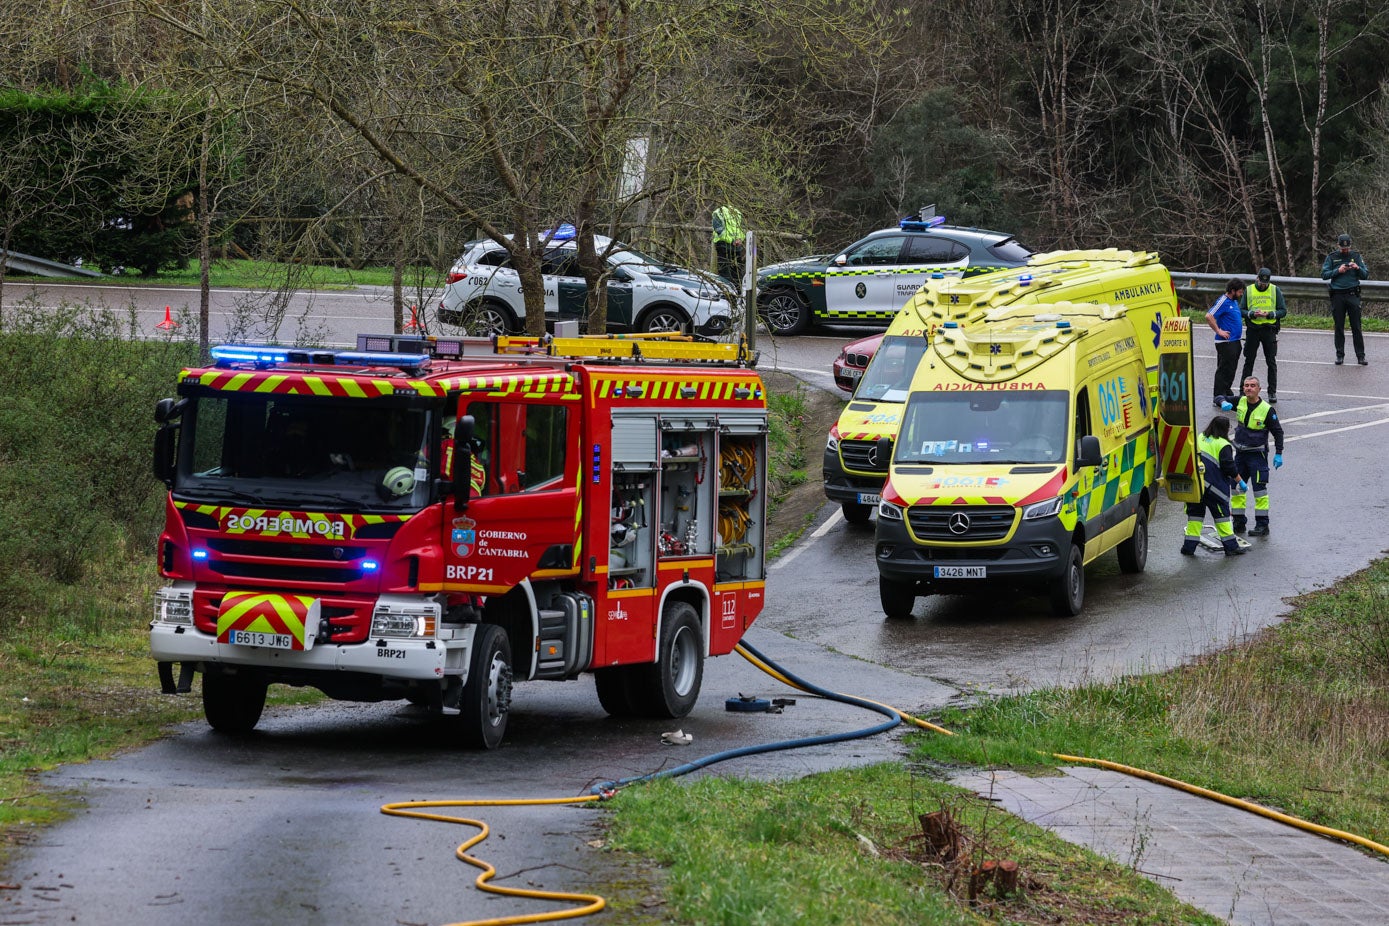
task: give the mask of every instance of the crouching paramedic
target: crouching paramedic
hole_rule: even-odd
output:
[[[1260,397],[1260,380],[1251,376],[1244,379],[1242,387],[1243,395],[1235,408],[1236,424],[1234,439],[1235,457],[1240,483],[1231,500],[1234,531],[1244,533],[1247,523],[1247,501],[1249,489],[1254,495],[1255,527],[1248,532],[1252,536],[1269,535],[1269,503],[1268,490],[1269,474],[1268,441],[1270,433],[1274,441],[1273,469],[1281,468],[1284,434],[1275,409]]]
[[[1226,557],[1245,553],[1236,539],[1231,523],[1230,486],[1237,477],[1234,449],[1228,439],[1230,422],[1225,416],[1215,416],[1201,433],[1198,442],[1206,489],[1200,502],[1186,504],[1188,519],[1181,554],[1193,556],[1199,543],[1205,513],[1209,510]]]

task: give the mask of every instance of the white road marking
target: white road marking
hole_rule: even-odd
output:
[[[776,560],[769,566],[769,570],[778,569],[788,564],[803,552],[811,543],[827,534],[839,521],[843,520],[842,511],[837,509],[824,523],[806,538],[796,544],[790,553]]]

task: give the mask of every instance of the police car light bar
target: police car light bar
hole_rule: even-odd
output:
[[[924,219],[917,216],[910,216],[899,221],[899,226],[902,230],[915,231],[925,230],[934,227],[943,226],[945,223],[945,216],[934,216]]]

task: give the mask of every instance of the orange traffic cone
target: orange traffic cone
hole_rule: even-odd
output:
[[[420,330],[420,325],[417,316],[416,305],[410,306],[410,321],[403,326],[403,331],[416,331]]]
[[[178,327],[178,322],[174,321],[171,316],[171,307],[166,305],[164,320],[157,324],[156,328],[160,330],[172,330]]]

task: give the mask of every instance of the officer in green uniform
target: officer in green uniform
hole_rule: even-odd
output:
[[[1209,510],[1226,557],[1245,553],[1234,534],[1231,522],[1230,487],[1237,474],[1233,448],[1228,439],[1230,422],[1227,417],[1216,415],[1197,438],[1206,489],[1200,501],[1186,504],[1188,518],[1181,553],[1188,556],[1194,555],[1199,543],[1205,514]]]
[[[718,273],[735,284],[735,288],[739,287],[744,271],[745,228],[742,214],[737,208],[726,205],[721,205],[713,210],[712,220],[713,238],[717,259]]]
[[[1241,398],[1236,408],[1235,457],[1240,482],[1232,499],[1234,531],[1243,533],[1246,525],[1247,485],[1253,491],[1256,525],[1249,533],[1252,537],[1269,534],[1269,501],[1267,487],[1269,478],[1268,439],[1270,433],[1274,439],[1273,469],[1283,466],[1284,433],[1276,411],[1260,398],[1260,384],[1257,378],[1250,376],[1244,379]]]
[[[1265,267],[1258,270],[1256,283],[1245,291],[1240,307],[1246,325],[1245,332],[1244,363],[1241,380],[1250,378],[1257,355],[1262,346],[1266,364],[1269,389],[1267,400],[1270,405],[1277,404],[1277,335],[1287,311],[1283,293],[1277,286],[1271,283],[1271,270]]]

